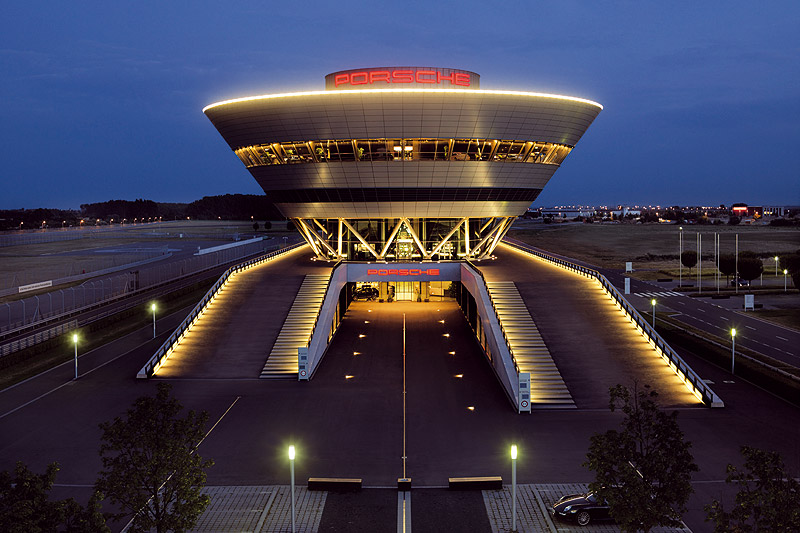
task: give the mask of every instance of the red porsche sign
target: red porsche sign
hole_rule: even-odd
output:
[[[426,269],[367,269],[367,275],[390,276],[418,276],[422,275],[433,276],[439,276],[440,270],[437,268],[430,268]]]
[[[408,87],[430,88],[434,87],[447,88],[463,88],[478,89],[480,76],[472,72],[453,69],[421,67],[379,67],[336,72],[326,76],[326,89],[331,90],[375,88]]]

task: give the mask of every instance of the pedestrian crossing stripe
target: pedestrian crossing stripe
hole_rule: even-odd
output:
[[[650,298],[657,297],[683,296],[685,295],[682,293],[671,291],[663,291],[659,292],[651,292],[635,293],[637,296]]]

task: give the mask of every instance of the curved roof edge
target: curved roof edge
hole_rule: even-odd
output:
[[[213,103],[203,108],[203,113],[210,109],[225,105],[251,101],[279,98],[324,95],[341,95],[387,93],[456,93],[473,95],[480,94],[513,95],[557,99],[583,103],[595,106],[602,110],[604,106],[591,100],[568,96],[534,92],[495,90],[472,90],[450,89],[367,89],[365,90],[326,90],[271,94],[237,98]]]

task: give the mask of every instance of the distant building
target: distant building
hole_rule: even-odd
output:
[[[592,208],[574,207],[570,206],[561,208],[560,207],[544,208],[540,210],[543,217],[548,217],[564,219],[571,219],[579,217],[593,217],[596,211]]]

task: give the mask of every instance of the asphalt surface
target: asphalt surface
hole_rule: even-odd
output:
[[[455,303],[354,303],[312,382],[258,380],[255,376],[208,376],[208,369],[226,360],[207,361],[169,379],[135,380],[136,373],[188,311],[159,319],[160,338],[152,341],[149,323],[125,338],[80,357],[81,378],[73,383],[71,362],[0,393],[0,469],[9,470],[20,459],[39,472],[52,460],[62,463],[53,497],[74,496],[85,502],[100,469],[98,424],[122,414],[138,396],[154,393],[157,382],[168,381],[185,407],[207,410],[217,425],[199,451],[217,462],[208,472],[209,486],[288,484],[287,446],[292,443],[298,447],[297,478],[300,485],[309,477],[361,477],[368,489],[351,497],[332,497],[325,506],[321,530],[346,532],[355,512],[379,525],[372,531],[394,530],[396,523],[396,479],[402,475],[402,313],[406,313],[407,425],[407,473],[412,479],[412,522],[418,531],[448,531],[446,517],[475,512],[470,530],[454,525],[451,531],[481,531],[485,512],[472,497],[439,490],[451,476],[501,475],[507,483],[510,477],[509,445],[519,444],[518,479],[520,483],[585,483],[592,475],[582,465],[591,435],[617,426],[621,418],[599,403],[605,385],[650,370],[628,361],[634,353],[617,356],[611,340],[605,340],[608,364],[575,331],[589,336],[613,326],[590,310],[563,314],[549,305],[558,298],[539,294],[531,264],[515,263],[510,270],[520,277],[520,290],[546,338],[552,339],[565,382],[577,399],[578,409],[538,411],[531,415],[515,414]],[[702,378],[710,380],[726,406],[722,410],[678,405],[679,419],[700,469],[693,478],[695,491],[684,519],[694,532],[712,531],[701,508],[714,497],[731,494],[723,482],[727,462],[740,464],[739,447],[744,444],[780,451],[792,472],[800,472],[800,410],[688,353],[680,353]],[[570,279],[554,274],[546,282],[562,301],[579,308],[592,304],[593,295]],[[516,261],[501,249],[492,269]],[[280,319],[276,315],[264,315],[265,324]],[[578,343],[560,338],[574,334]],[[264,338],[264,354],[269,352],[269,340]],[[275,263],[274,279],[282,278]]]
[[[764,354],[796,367],[800,367],[800,331],[778,325],[752,316],[743,311],[745,290],[741,287],[739,295],[720,300],[711,298],[716,294],[716,287],[706,286],[699,292],[700,296],[695,295],[696,291],[682,293],[678,296],[671,294],[678,285],[677,281],[665,282],[650,282],[631,278],[631,293],[627,298],[642,314],[647,315],[652,312],[651,299],[657,299],[657,312],[670,312],[672,317],[693,327],[717,336],[725,342],[729,342],[731,329],[736,328],[736,345]],[[543,252],[560,257],[599,271],[623,293],[626,275],[623,270],[607,269],[539,249]],[[765,299],[778,305],[800,307],[800,296],[795,290],[784,295],[756,296],[755,303],[762,303]]]

